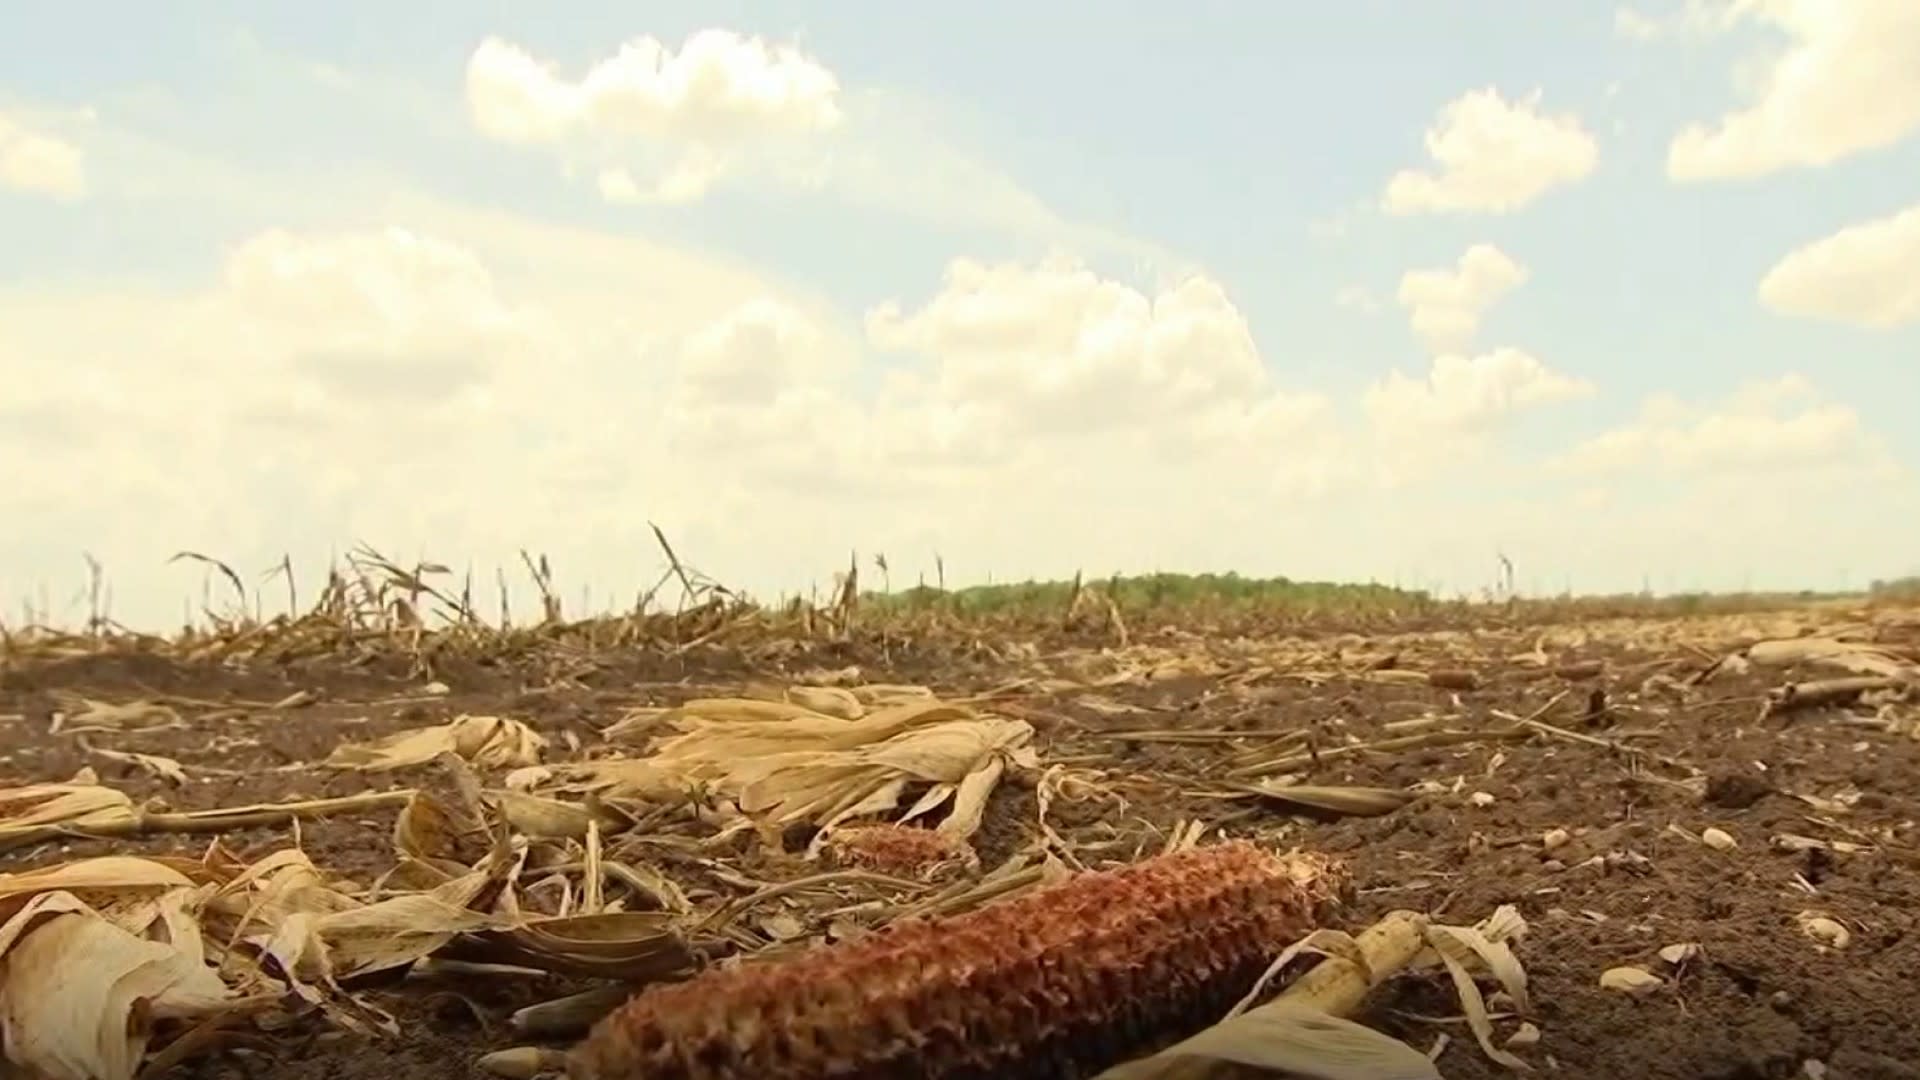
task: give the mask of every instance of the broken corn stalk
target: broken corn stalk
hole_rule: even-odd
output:
[[[894,1080],[1032,1080],[1091,1076],[1107,1065],[1167,1044],[1213,1022],[1254,983],[1277,951],[1312,931],[1328,907],[1348,892],[1345,869],[1314,855],[1275,856],[1239,841],[1166,855],[1116,871],[1090,873],[963,915],[898,923],[870,936],[776,961],[711,971],[685,983],[649,988],[601,1022],[570,1056],[569,1075],[577,1080]]]

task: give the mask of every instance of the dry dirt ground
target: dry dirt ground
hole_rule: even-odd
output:
[[[1330,633],[1266,642],[1163,634],[1125,649],[1013,650],[998,658],[930,661],[908,648],[752,664],[733,654],[600,659],[564,686],[533,685],[509,668],[439,669],[435,694],[413,680],[310,666],[251,672],[144,657],[84,657],[13,668],[0,684],[0,787],[69,778],[88,765],[109,785],[183,811],[434,783],[430,766],[377,777],[310,767],[338,746],[473,713],[517,717],[551,738],[555,758],[607,753],[600,732],[635,706],[666,705],[857,666],[859,681],[922,683],[945,697],[993,694],[980,708],[1032,722],[1041,759],[1098,775],[1100,794],[1052,808],[1050,822],[1089,866],[1150,855],[1181,821],[1196,819],[1269,844],[1323,851],[1350,862],[1358,896],[1342,923],[1354,930],[1397,908],[1464,925],[1512,903],[1530,924],[1515,950],[1527,971],[1537,1043],[1514,1048],[1539,1074],[1655,1080],[1742,1080],[1798,1076],[1877,1080],[1920,1077],[1920,929],[1920,708],[1912,691],[1871,691],[1861,700],[1766,712],[1769,694],[1789,682],[1846,674],[1820,667],[1715,663],[1753,640],[1818,632],[1874,641],[1894,657],[1920,658],[1920,613],[1832,611],[1363,637]],[[246,1034],[165,1074],[174,1077],[316,1080],[473,1075],[479,1054],[514,1042],[504,1025],[512,1009],[580,988],[562,979],[411,979],[362,988],[402,1021],[399,1039],[371,1042],[311,1024]],[[1444,1040],[1437,1065],[1457,1080],[1508,1074],[1480,1051],[1445,978],[1420,977],[1377,988],[1359,1019],[1425,1051]],[[1406,807],[1372,818],[1309,817],[1264,796],[1217,797],[1245,764],[1295,755],[1283,778],[1314,785],[1374,785],[1418,794]],[[298,839],[319,866],[365,883],[393,865],[391,811],[303,823]],[[163,700],[184,717],[183,728],[81,737],[48,732],[65,692],[105,701]],[[1026,775],[1000,787],[974,844],[989,868],[1037,839],[1035,779]],[[64,840],[0,852],[0,871],[15,872],[96,853],[200,852],[208,836],[163,836],[132,840]],[[1531,737],[1355,751],[1348,748],[1448,729],[1486,735],[1536,720]],[[189,777],[175,785],[96,753],[103,748],[173,757]],[[1644,996],[1601,988],[1603,970],[1639,965],[1664,979]],[[227,834],[220,842],[244,858],[287,846],[288,828]],[[1821,943],[1802,926],[1809,911],[1846,928],[1844,949]],[[761,881],[812,872],[804,864],[764,859],[750,870]],[[738,895],[709,880],[688,886],[696,901]],[[1699,946],[1677,969],[1658,955],[1672,944]],[[271,707],[297,690],[317,699],[302,708]],[[1501,1016],[1496,1029],[1504,1041],[1523,1018]],[[1166,742],[1168,730],[1207,742]]]

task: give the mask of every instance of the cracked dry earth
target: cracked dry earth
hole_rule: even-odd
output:
[[[66,779],[90,765],[103,782],[183,810],[432,784],[429,767],[376,777],[304,767],[338,746],[471,713],[515,716],[550,737],[557,756],[606,753],[599,732],[632,707],[739,693],[752,681],[795,681],[856,662],[861,681],[920,683],[948,698],[994,692],[989,708],[1033,723],[1042,759],[1098,771],[1107,796],[1053,806],[1049,822],[1093,866],[1156,851],[1177,824],[1194,818],[1270,844],[1318,849],[1350,861],[1359,891],[1348,929],[1403,908],[1466,924],[1513,903],[1530,925],[1515,951],[1528,971],[1535,1042],[1512,1047],[1539,1072],[1570,1077],[1718,1080],[1799,1077],[1876,1080],[1920,1077],[1920,1032],[1912,1005],[1920,983],[1920,743],[1912,694],[1766,715],[1769,690],[1831,671],[1724,664],[1702,679],[1714,659],[1755,640],[1816,632],[1868,638],[1910,660],[1920,648],[1920,612],[1821,610],[1766,615],[1364,637],[1334,633],[1231,643],[1171,632],[1122,650],[1011,650],[1013,659],[936,663],[896,649],[890,661],[845,653],[759,670],[730,655],[610,659],[565,687],[524,686],[511,670],[439,671],[448,693],[423,694],[421,682],[311,668],[252,673],[138,657],[87,657],[9,671],[0,684],[0,784]],[[400,1019],[399,1039],[368,1041],[304,1020],[244,1029],[166,1076],[307,1080],[480,1075],[470,1062],[513,1041],[504,1019],[515,1008],[582,988],[555,976],[480,981],[412,976],[358,988]],[[1437,1055],[1442,1074],[1459,1080],[1508,1074],[1481,1052],[1445,979],[1400,979],[1376,990],[1360,1020]],[[1259,795],[1220,798],[1219,784],[1254,761],[1294,756],[1279,772],[1301,783],[1411,788],[1420,798],[1379,818],[1315,819]],[[302,824],[299,840],[318,866],[365,883],[392,866],[392,812]],[[185,718],[185,728],[76,738],[48,733],[61,692],[110,701],[164,699]],[[989,868],[1036,839],[1035,781],[1029,776],[1003,784],[974,843]],[[0,853],[0,869],[18,871],[96,853],[199,852],[208,838],[163,836],[131,841],[67,841]],[[1439,728],[1492,733],[1520,718],[1547,724],[1530,738],[1361,753],[1344,748]],[[177,787],[99,756],[99,748],[169,756],[184,765],[189,780]],[[288,844],[288,829],[258,829],[222,838],[232,852],[254,857]],[[1649,994],[1602,989],[1603,971],[1635,965],[1661,977]],[[810,873],[799,860],[744,853],[759,880]],[[739,895],[709,878],[686,883],[697,904]],[[1806,931],[1810,914],[1846,928],[1844,949]],[[1521,1024],[1495,1001],[1497,1039],[1505,1042]],[[269,706],[299,689],[318,699],[299,710]],[[1402,672],[1471,672],[1472,680],[1405,678]],[[1660,959],[1666,946],[1698,946],[1679,966]],[[1169,743],[1170,730],[1209,740]]]

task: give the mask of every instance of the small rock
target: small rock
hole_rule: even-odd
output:
[[[1565,828],[1555,828],[1546,831],[1542,838],[1542,846],[1544,850],[1551,851],[1563,846],[1570,840],[1570,833]]]
[[[475,1063],[482,1071],[511,1080],[531,1080],[535,1077],[564,1070],[566,1066],[566,1056],[563,1052],[534,1046],[520,1046],[485,1054]]]
[[[1469,796],[1469,801],[1473,806],[1483,808],[1493,804],[1496,800],[1495,796],[1489,793],[1482,791],[1476,791]]]
[[[1845,926],[1837,921],[1813,912],[1802,912],[1796,919],[1803,933],[1823,945],[1836,949],[1845,949],[1850,942],[1850,933]]]
[[[1610,968],[1599,977],[1599,986],[1604,989],[1627,993],[1634,996],[1645,996],[1663,987],[1666,981],[1645,969],[1629,966]]]
[[[1738,844],[1734,837],[1725,831],[1716,827],[1707,827],[1700,835],[1702,843],[1715,850],[1725,852],[1737,848]]]
[[[1702,949],[1697,943],[1679,943],[1664,947],[1659,952],[1659,957],[1669,965],[1677,966],[1698,956]]]

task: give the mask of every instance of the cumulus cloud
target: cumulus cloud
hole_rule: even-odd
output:
[[[1515,101],[1506,100],[1496,88],[1488,87],[1467,92],[1443,107],[1423,139],[1434,168],[1401,170],[1390,179],[1381,202],[1385,211],[1398,215],[1442,213],[1509,213],[1530,204],[1553,188],[1581,181],[1595,169],[1599,154],[1598,143],[1575,113],[1545,113],[1538,89]]]
[[[878,349],[918,353],[938,360],[941,392],[953,398],[998,407],[1033,428],[1077,430],[1133,423],[1154,416],[1194,414],[1225,402],[1252,400],[1268,390],[1268,375],[1245,319],[1219,283],[1205,276],[1189,276],[1152,295],[1100,275],[1076,260],[1056,255],[1033,265],[955,260],[948,269],[942,290],[914,312],[889,302],[867,313],[867,336]]]
[[[1188,278],[1151,293],[1099,274],[1073,259],[1056,257],[1033,263],[953,262],[938,293],[911,313],[890,302],[868,311],[867,343],[905,358],[877,374],[812,317],[771,302],[755,300],[676,344],[678,382],[665,424],[676,445],[697,453],[721,452],[759,477],[849,495],[924,496],[959,485],[1074,475],[1097,485],[1120,475],[1153,476],[1172,466],[1196,470],[1231,461],[1245,473],[1234,480],[1269,494],[1322,492],[1338,476],[1337,431],[1330,403],[1318,395],[1288,393],[1272,381],[1238,310],[1214,281]]]
[[[1456,464],[1483,456],[1501,430],[1524,412],[1593,396],[1594,387],[1586,380],[1557,371],[1530,354],[1514,348],[1501,348],[1475,355],[1447,354],[1434,357],[1424,378],[1395,370],[1368,386],[1361,405],[1372,429],[1375,479],[1391,488],[1418,478],[1432,476]]]
[[[765,403],[787,389],[843,373],[844,367],[831,353],[828,335],[801,311],[775,298],[761,297],[742,305],[720,319],[686,336],[680,353],[684,385],[695,401],[723,404]]]
[[[1650,15],[1632,6],[1624,6],[1615,10],[1614,27],[1616,35],[1633,40],[1648,41],[1686,37],[1697,38],[1722,33],[1733,27],[1745,15],[1749,0],[1685,0],[1681,8],[1663,15]]]
[[[1770,471],[1870,461],[1878,453],[1854,409],[1824,400],[1813,385],[1802,376],[1791,374],[1747,383],[1722,401],[1709,406],[1691,404],[1666,394],[1649,398],[1636,421],[1583,442],[1553,463],[1555,468],[1578,473],[1606,473],[1642,467],[1708,472]]]
[[[1920,204],[1892,215],[1850,226],[1787,254],[1763,277],[1758,290],[1761,301],[1774,312],[1885,329],[1920,321]]]
[[[1471,345],[1484,312],[1502,297],[1527,280],[1528,269],[1491,244],[1477,244],[1465,251],[1453,267],[1408,271],[1402,278],[1396,298],[1408,310],[1412,329],[1431,352],[1441,354],[1461,352]]]
[[[1682,18],[1686,26],[1715,32],[1752,20],[1786,37],[1787,45],[1750,59],[1740,72],[1747,103],[1712,123],[1688,125],[1671,140],[1667,162],[1668,175],[1676,181],[1693,182],[1749,178],[1793,168],[1821,167],[1854,155],[1888,146],[1920,129],[1920,6],[1909,0],[1727,0],[1711,5],[1694,4]]]
[[[731,169],[740,153],[757,142],[829,131],[842,123],[839,81],[832,71],[794,47],[717,28],[692,33],[677,50],[648,35],[633,39],[573,79],[525,48],[494,36],[482,41],[470,57],[465,77],[468,108],[477,132],[508,144],[553,146],[607,162],[597,172],[599,189],[609,201],[682,203],[699,200]],[[655,176],[636,177],[631,166],[612,163],[633,153],[647,159]]]
[[[832,72],[794,47],[710,28],[690,35],[678,51],[651,36],[637,37],[575,79],[569,79],[522,47],[493,36],[481,41],[470,58],[467,70],[468,103],[478,131],[492,138],[517,143],[553,143],[580,136],[677,139],[695,143],[770,133],[827,129],[840,122],[838,80]]]
[[[1469,434],[1485,432],[1512,415],[1530,408],[1592,396],[1594,388],[1589,381],[1553,370],[1531,354],[1512,348],[1501,348],[1475,356],[1445,355],[1435,358],[1425,378],[1415,378],[1396,370],[1367,389],[1363,406],[1374,424],[1385,431],[1413,433],[1448,432]]]
[[[17,600],[18,574],[66,564],[81,545],[132,574],[122,581],[123,612],[146,625],[178,609],[179,577],[146,569],[177,548],[205,550],[261,567],[289,551],[304,567],[361,539],[406,556],[444,553],[510,566],[518,544],[555,543],[609,570],[616,588],[651,516],[691,528],[710,519],[706,501],[730,483],[725,465],[668,461],[661,411],[676,377],[669,343],[770,290],[768,283],[669,248],[437,205],[396,203],[392,229],[270,229],[234,241],[205,288],[85,288],[24,284],[0,287],[0,350],[31,395],[5,394],[0,449],[15,459],[30,452],[36,467],[10,479],[10,508],[34,521],[0,542],[13,571],[0,589]]]
[[[0,109],[0,188],[68,202],[83,198],[87,192],[83,153],[78,146],[31,124],[26,117],[12,115]]]
[[[467,248],[400,228],[348,232],[302,233],[274,229],[246,239],[229,255],[218,302],[228,308],[235,325],[285,359],[294,372],[359,402],[395,397],[411,402],[437,401],[483,379],[488,364],[525,352],[532,342],[532,320],[503,301],[486,266]]]

